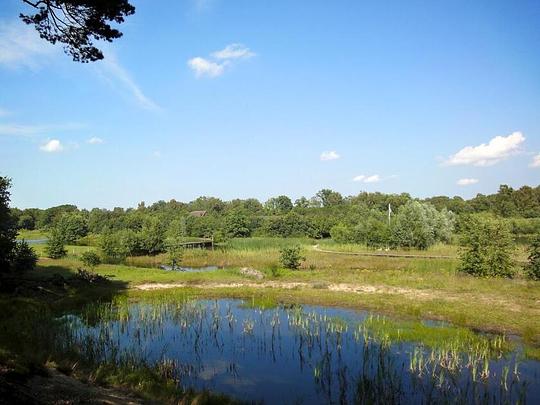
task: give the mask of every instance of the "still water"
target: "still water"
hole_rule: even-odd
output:
[[[525,358],[519,345],[502,336],[476,334],[468,330],[431,322],[400,322],[365,312],[316,306],[300,306],[260,305],[250,300],[180,300],[176,301],[127,302],[94,306],[83,315],[69,318],[71,339],[103,361],[123,362],[128,359],[164,369],[183,388],[205,389],[241,400],[274,404],[380,403],[540,403],[540,362]]]

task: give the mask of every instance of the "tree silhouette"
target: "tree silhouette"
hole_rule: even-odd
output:
[[[86,63],[103,59],[103,52],[94,46],[93,40],[104,40],[110,42],[122,36],[121,32],[115,28],[111,27],[110,23],[124,23],[124,17],[134,14],[135,8],[126,0],[21,0],[35,10],[35,14],[20,14],[20,18],[27,24],[33,24],[41,37],[53,44],[58,42],[64,44],[64,51],[72,56],[74,61]]]

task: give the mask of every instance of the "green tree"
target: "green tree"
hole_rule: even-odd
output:
[[[54,259],[58,259],[66,256],[67,252],[65,248],[65,244],[63,235],[59,231],[57,228],[52,228],[49,233],[49,235],[45,249],[45,251],[48,257]]]
[[[297,270],[300,266],[302,261],[305,261],[305,257],[301,256],[301,246],[288,246],[290,247],[285,247],[280,250],[280,262],[285,268],[290,269]]]
[[[99,242],[99,246],[104,262],[109,263],[118,263],[122,261],[127,257],[128,253],[120,240],[119,233],[114,233],[109,231],[102,234]]]
[[[284,195],[279,195],[281,196],[270,198],[265,204],[266,209],[278,214],[283,214],[289,212],[294,207],[290,198]]]
[[[339,223],[331,228],[330,233],[331,237],[335,242],[340,243],[355,243],[355,237],[354,230],[342,223]]]
[[[12,267],[16,272],[20,272],[29,271],[34,269],[37,263],[38,258],[33,248],[32,249],[25,240],[16,243],[12,256]]]
[[[531,244],[528,251],[529,253],[527,266],[526,264],[525,269],[527,275],[530,279],[540,281],[540,234],[536,236],[536,237]]]
[[[31,230],[35,229],[35,218],[28,214],[24,214],[19,217],[18,222],[18,228],[21,229]]]
[[[167,239],[166,243],[167,263],[171,268],[173,270],[177,269],[181,263],[183,259],[184,254],[184,250],[180,240],[173,238],[169,238],[171,239]]]
[[[10,199],[10,193],[9,189],[11,185],[11,181],[6,177],[0,177],[0,273],[9,271],[11,257],[16,244],[17,227],[9,207]]]
[[[430,204],[417,201],[410,201],[400,207],[396,216],[392,224],[392,232],[391,241],[393,246],[411,248],[426,249],[435,243],[441,241],[448,241],[451,237],[454,225],[454,215],[446,210],[439,211]]]
[[[511,256],[513,251],[513,243],[509,229],[506,223],[499,220],[488,217],[473,216],[462,222],[460,242],[460,261],[459,270],[468,274],[481,277],[512,277],[514,273],[514,264]]]
[[[34,25],[40,37],[54,44],[59,43],[64,45],[65,52],[71,55],[74,61],[83,62],[89,62],[103,59],[103,53],[93,45],[92,39],[110,42],[122,36],[121,32],[112,26],[124,22],[125,17],[134,14],[135,8],[126,0],[43,0],[39,1],[27,0],[21,0],[27,5],[33,8],[36,14],[31,15],[23,14],[19,15],[25,23]]]
[[[435,242],[435,232],[431,225],[424,205],[417,201],[412,201],[400,207],[392,225],[392,242],[393,246],[411,248],[426,249]]]
[[[76,212],[72,212],[63,214],[58,221],[56,228],[61,235],[64,240],[65,244],[74,244],[78,239],[83,237],[88,234],[88,226],[86,218],[80,213]]]
[[[150,217],[144,222],[143,227],[140,233],[141,247],[144,252],[148,254],[153,255],[163,252],[165,247],[164,243],[165,241],[165,227],[158,218],[154,217]]]
[[[251,235],[250,222],[248,217],[243,212],[237,211],[233,211],[226,216],[225,221],[225,231],[228,237],[248,237]]]
[[[319,200],[323,207],[328,207],[342,204],[343,200],[342,195],[338,192],[328,189],[323,189],[316,193],[316,198]]]

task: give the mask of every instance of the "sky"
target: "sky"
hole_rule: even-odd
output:
[[[362,191],[394,193],[407,192],[416,197],[443,195],[469,197],[496,192],[500,183],[516,187],[540,184],[540,1],[381,1],[189,0],[132,0],[137,12],[119,27],[125,35],[112,43],[98,44],[105,54],[105,60],[87,64],[76,63],[57,46],[50,45],[17,18],[20,13],[30,9],[19,0],[3,0],[0,9],[0,175],[12,178],[12,206],[44,208],[69,202],[83,208],[129,206],[163,200],[189,201],[203,195],[229,199],[254,197],[263,201],[275,195],[311,196],[324,187],[352,196]]]

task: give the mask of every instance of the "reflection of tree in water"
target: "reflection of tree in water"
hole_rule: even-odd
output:
[[[238,383],[247,378],[245,364],[255,361],[259,364],[297,364],[299,374],[312,373],[311,385],[318,398],[327,403],[383,403],[448,401],[452,402],[515,401],[526,393],[526,379],[520,380],[515,357],[507,354],[503,337],[483,337],[472,343],[455,340],[430,348],[401,341],[389,322],[371,317],[359,322],[327,316],[323,310],[306,311],[300,307],[265,309],[239,307],[238,301],[186,301],[91,306],[83,319],[93,320],[87,325],[78,318],[70,317],[69,340],[83,347],[87,355],[104,362],[138,362],[154,366],[164,375],[180,383],[225,374]],[[290,400],[297,399],[300,391],[290,394]],[[215,366],[218,359],[221,368]]]

